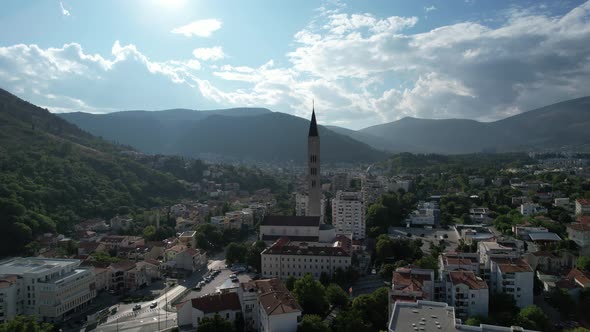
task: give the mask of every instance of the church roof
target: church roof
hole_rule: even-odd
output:
[[[310,125],[309,130],[309,137],[315,137],[319,136],[318,132],[316,119],[315,115],[315,111],[313,109],[312,114],[312,116]]]

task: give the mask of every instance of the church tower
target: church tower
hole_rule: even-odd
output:
[[[307,216],[321,216],[321,201],[322,195],[320,177],[320,140],[316,121],[314,105],[312,107],[312,114],[308,137],[308,193]]]

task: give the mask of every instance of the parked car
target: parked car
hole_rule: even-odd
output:
[[[153,302],[150,304],[150,308],[155,308],[159,305],[158,304],[157,302]]]
[[[141,309],[141,304],[137,304],[133,307],[133,311],[136,311]]]
[[[200,283],[196,285],[193,289],[197,291],[199,291],[203,288],[202,287]]]

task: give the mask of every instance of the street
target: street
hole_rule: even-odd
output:
[[[210,260],[206,269],[194,273],[188,278],[177,281],[177,284],[171,287],[162,295],[152,301],[125,304],[121,303],[117,305],[117,311],[114,315],[110,315],[105,323],[99,325],[93,330],[98,332],[121,331],[141,332],[146,331],[157,331],[169,327],[176,326],[176,312],[169,309],[165,309],[167,303],[169,304],[177,297],[190,288],[194,287],[198,282],[202,280],[203,275],[210,269],[223,269],[221,274],[216,277],[213,281],[205,286],[200,293],[202,295],[215,292],[217,288],[224,283],[231,273],[231,271],[225,269],[225,260]],[[194,297],[189,295],[200,292],[191,291],[183,299],[189,299]],[[140,310],[134,311],[133,307],[138,304],[142,305]],[[157,301],[157,307],[150,309],[150,304]],[[243,276],[239,280],[247,279]]]

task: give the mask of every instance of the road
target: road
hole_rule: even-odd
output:
[[[100,332],[121,331],[138,332],[157,331],[169,327],[176,326],[176,312],[165,310],[166,304],[171,302],[175,298],[188,289],[194,287],[202,278],[206,271],[204,268],[202,271],[193,273],[188,279],[178,280],[178,284],[170,288],[161,296],[151,301],[127,304],[119,303],[117,313],[108,317],[106,322],[96,327],[95,331]],[[224,274],[226,279],[231,272],[226,269],[214,280],[202,289],[209,291],[212,287],[212,292],[225,281],[222,277]],[[207,269],[225,269],[225,260],[210,260]],[[139,303],[142,306],[140,310],[134,311],[132,307]],[[151,302],[157,302],[157,308],[150,308]]]

